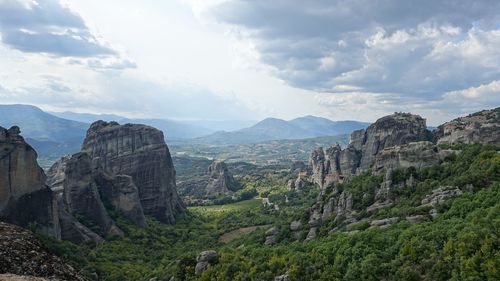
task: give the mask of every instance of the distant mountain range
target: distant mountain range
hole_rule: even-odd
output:
[[[290,139],[299,139],[348,134],[355,130],[362,129],[368,127],[369,123],[354,121],[334,121],[324,118],[312,116],[305,116],[288,121],[275,118],[267,118],[250,127],[230,132],[220,131],[207,136],[188,140],[192,143],[231,144],[245,144],[254,143],[271,140]]]
[[[58,113],[47,113],[35,106],[15,104],[17,105],[0,105],[0,126],[8,128],[15,125],[20,127],[25,138],[37,151],[42,158],[58,158],[63,155],[78,152],[90,124],[96,120],[115,121],[122,123],[136,123],[150,125],[163,131],[168,143],[211,144],[248,144],[272,140],[293,139],[299,139],[348,134],[355,130],[368,127],[368,123],[353,121],[333,121],[323,118],[312,116],[306,116],[287,121],[275,118],[267,118],[250,127],[239,129],[244,125],[250,124],[250,121],[239,121],[235,120],[226,122],[218,121],[207,121],[208,127],[198,121],[178,121],[162,119],[131,119],[116,115],[66,112]],[[214,131],[217,127],[238,129],[233,131]]]

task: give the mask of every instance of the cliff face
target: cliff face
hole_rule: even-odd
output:
[[[435,138],[438,144],[458,144],[463,143],[468,144],[472,143],[493,144],[500,144],[500,107],[495,109],[481,111],[468,116],[455,119],[440,126],[438,128],[434,133]]]
[[[88,153],[98,166],[102,167],[104,171],[112,175],[129,175],[139,190],[139,196],[144,213],[166,223],[175,223],[175,215],[184,211],[184,206],[177,194],[175,178],[175,172],[169,150],[164,141],[163,132],[149,126],[130,124],[120,125],[114,122],[97,121],[90,126],[82,147],[82,151]]]
[[[428,132],[426,128],[426,124],[425,119],[417,115],[413,115],[408,113],[395,113],[395,114],[383,117],[379,119],[374,123],[368,127],[364,134],[364,138],[361,146],[362,155],[359,167],[362,170],[369,169],[373,163],[377,154],[386,148],[415,142],[428,140]]]
[[[97,232],[104,236],[124,235],[121,231],[110,217],[101,199],[98,187],[93,175],[91,159],[86,153],[77,153],[67,161],[66,165],[63,195],[63,201],[67,211],[72,215],[85,221],[91,222],[98,227]]]
[[[377,156],[387,148],[404,145],[413,142],[424,141],[428,139],[429,132],[427,130],[425,120],[419,116],[406,113],[397,113],[379,119],[365,130],[359,130],[352,133],[348,147],[342,150],[338,144],[331,147],[324,151],[321,147],[312,152],[309,162],[313,174],[312,179],[322,187],[329,184],[361,172],[371,169],[372,165],[376,162]]]
[[[37,162],[37,155],[31,146],[26,143],[20,134],[20,129],[15,126],[7,130],[0,126],[0,218],[12,223],[25,227],[30,226],[34,226],[38,231],[56,238],[60,238],[60,231],[57,213],[57,204],[50,189],[45,184],[45,175],[43,171],[39,166]]]

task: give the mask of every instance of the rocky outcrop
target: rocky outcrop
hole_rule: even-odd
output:
[[[37,231],[56,238],[60,238],[60,233],[59,222],[57,212],[57,205],[51,190],[45,184],[45,175],[43,171],[37,163],[37,154],[33,148],[25,142],[23,138],[20,134],[20,130],[16,125],[9,129],[0,127],[0,219],[4,220],[11,223],[25,227],[35,227]]]
[[[406,164],[416,163],[422,165],[424,160],[429,159],[411,159],[417,157],[412,153],[412,149],[428,149],[427,144],[422,144],[415,146],[401,148],[397,151],[385,151],[385,149],[406,145],[412,142],[426,141],[430,138],[426,126],[425,120],[419,116],[406,113],[396,113],[379,119],[365,130],[359,130],[352,133],[348,147],[342,150],[338,144],[328,148],[325,152],[322,148],[318,148],[312,152],[309,160],[309,164],[312,170],[312,178],[313,182],[318,183],[322,188],[336,182],[340,182],[351,176],[370,169],[376,163],[378,155],[383,154],[385,156],[379,159],[379,166],[388,163],[383,163],[384,159],[387,162],[391,161],[395,166],[399,163]]]
[[[161,222],[170,223],[175,223],[175,215],[184,211],[184,206],[177,194],[175,178],[175,172],[169,150],[165,143],[163,134],[160,130],[144,125],[130,124],[120,125],[115,122],[96,121],[92,124],[88,131],[82,147],[82,151],[88,153],[92,159],[110,175],[127,175],[132,177],[134,183],[139,190],[139,195],[144,214],[153,216]]]
[[[361,150],[362,156],[359,166],[361,170],[368,170],[375,161],[375,156],[380,153],[383,149],[391,147],[398,146],[412,142],[429,140],[429,133],[426,128],[426,121],[422,117],[408,113],[395,113],[395,114],[383,117],[378,120],[367,128],[365,132]]]
[[[287,272],[286,274],[280,275],[275,277],[274,280],[275,281],[289,281],[291,280],[289,275]]]
[[[325,175],[325,153],[322,147],[317,147],[311,154],[309,158],[308,164],[312,171],[312,182],[317,183],[321,188],[323,185],[323,183]]]
[[[422,141],[420,142],[413,142],[403,145],[386,148],[376,155],[374,159],[373,170],[375,173],[379,173],[389,169],[393,169],[414,167],[418,170],[424,168],[438,165],[442,159],[438,149],[434,144],[428,141]]]
[[[49,253],[31,232],[16,226],[0,222],[0,276],[7,278],[19,278],[17,279],[2,279],[5,280],[36,280],[38,279],[28,279],[34,277],[45,278],[40,280],[67,280],[84,281],[88,280],[73,267],[65,263],[59,258]]]
[[[236,184],[234,179],[231,174],[230,174],[226,164],[222,161],[215,161],[207,168],[207,173],[209,177],[207,185],[205,189],[206,195],[207,196],[215,197],[220,195],[233,193],[231,190],[235,188]]]
[[[265,236],[266,238],[264,244],[270,246],[276,244],[278,238],[279,232],[278,228],[274,227],[272,227],[265,232]]]
[[[458,144],[462,143],[467,144],[473,143],[492,144],[500,144],[500,107],[495,109],[481,111],[468,116],[455,119],[440,126],[438,128],[434,133],[435,138],[438,144]]]
[[[299,240],[300,238],[300,232],[302,225],[301,221],[292,221],[290,225],[290,229],[292,236],[295,240]]]
[[[450,186],[443,186],[433,190],[431,194],[425,196],[425,197],[421,202],[422,206],[436,206],[442,203],[446,200],[462,195],[463,193],[458,187]]]
[[[398,217],[394,217],[390,218],[382,219],[378,220],[374,220],[370,222],[370,226],[373,227],[387,228],[396,223],[400,220],[399,219]]]
[[[204,251],[199,254],[196,259],[197,263],[195,267],[195,275],[199,275],[205,271],[213,264],[217,262],[218,256],[217,252],[213,250],[207,250],[209,251]]]

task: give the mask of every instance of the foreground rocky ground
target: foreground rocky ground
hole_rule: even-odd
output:
[[[69,265],[59,258],[49,252],[30,231],[24,229],[7,223],[0,222],[0,280],[31,280],[35,281],[42,280],[69,280],[82,281],[89,280],[84,277],[73,267]]]

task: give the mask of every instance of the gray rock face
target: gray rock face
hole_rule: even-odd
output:
[[[458,144],[463,143],[468,144],[472,143],[493,144],[500,144],[500,107],[495,109],[482,111],[469,115],[469,116],[457,118],[438,127],[434,134],[438,144]]]
[[[433,143],[426,141],[422,141],[420,142],[414,142],[399,146],[395,146],[390,148],[386,148],[376,155],[373,167],[373,172],[378,173],[385,171],[383,170],[391,169],[415,167],[416,169],[420,169],[440,164],[441,156],[437,147]]]
[[[289,281],[291,280],[289,274],[284,274],[282,275],[276,276],[274,279],[274,281]]]
[[[96,181],[93,174],[91,159],[86,153],[77,153],[70,158],[66,163],[65,177],[64,181],[63,200],[65,208],[70,214],[85,221],[91,222],[99,228],[99,233],[107,237],[116,235],[123,236],[122,231],[118,228],[110,217],[101,199]]]
[[[146,221],[140,201],[138,188],[134,183],[132,177],[125,175],[119,175],[111,176],[104,172],[97,170],[94,177],[99,189],[103,202],[112,205],[114,209],[119,211],[132,222],[141,227],[146,227],[147,225]]]
[[[197,257],[197,263],[195,267],[195,275],[199,275],[208,269],[210,265],[215,263],[216,262],[217,262],[218,255],[216,251],[212,250],[207,250],[209,251],[204,251],[200,253]]]
[[[419,116],[406,113],[397,113],[379,119],[365,130],[356,131],[351,134],[350,143],[348,147],[342,150],[338,144],[331,147],[324,151],[321,147],[314,150],[310,157],[309,164],[312,169],[312,177],[313,181],[319,184],[322,188],[336,182],[370,169],[377,159],[378,155],[383,153],[384,149],[408,144],[412,142],[426,141],[428,138],[428,132],[426,128],[425,120]],[[413,146],[409,149],[405,149],[394,152],[393,158],[386,152],[385,157],[378,161],[391,160],[394,165],[401,164],[411,164],[417,160],[410,158],[416,156],[411,153],[410,149],[423,149],[428,147],[422,144],[417,148]],[[418,165],[423,161],[417,162]],[[407,160],[403,157],[409,157]]]
[[[336,206],[336,220],[341,219],[351,219],[353,210],[353,201],[352,194],[348,193],[349,192],[343,191],[338,198]]]
[[[46,183],[54,192],[58,192],[63,190],[63,185],[65,177],[66,164],[67,162],[71,157],[72,156],[64,156],[53,164],[49,170],[48,169]]]
[[[325,160],[325,155],[324,151],[322,147],[317,147],[311,154],[308,163],[310,168],[311,166],[312,174],[312,181],[322,187],[325,174],[325,168],[324,170]]]
[[[304,241],[305,242],[311,241],[312,240],[316,238],[317,236],[317,231],[318,227],[311,227]]]
[[[265,232],[265,236],[266,238],[264,244],[270,246],[276,244],[278,239],[279,231],[276,227],[272,227]]]
[[[442,203],[446,200],[462,195],[463,193],[458,187],[448,186],[443,186],[436,189],[432,190],[432,193],[426,196],[421,202],[422,206],[436,206]]]
[[[162,222],[169,223],[175,223],[175,215],[184,211],[184,206],[177,194],[175,178],[175,172],[169,150],[164,141],[163,133],[155,128],[143,125],[130,124],[120,125],[115,122],[96,121],[92,124],[88,131],[81,150],[87,153],[108,173],[112,175],[118,174],[131,176],[139,191],[139,196],[144,213],[152,216]]]
[[[426,128],[426,124],[425,119],[417,115],[413,115],[408,113],[395,113],[395,114],[383,117],[378,120],[367,128],[365,134],[364,141],[362,145],[362,157],[360,163],[360,170],[368,170],[374,162],[375,156],[385,148],[406,144],[412,142],[424,141],[428,139],[428,132]]]
[[[66,210],[66,207],[63,201],[62,194],[58,197],[59,218],[61,230],[61,239],[64,240],[70,241],[74,243],[79,244],[83,243],[96,245],[104,242],[104,239],[99,235],[81,223],[72,215]]]
[[[290,230],[293,238],[296,240],[300,239],[300,230],[302,226],[302,225],[301,221],[292,221],[290,225]]]
[[[43,171],[37,163],[37,154],[31,146],[26,143],[20,134],[20,130],[17,126],[7,129],[0,127],[0,218],[6,221],[25,227],[29,225],[35,226],[37,231],[56,238],[60,238],[60,231],[59,222],[57,214],[57,205],[51,190],[45,184],[45,175]]]
[[[397,217],[392,217],[394,218],[389,218],[377,220],[374,220],[370,222],[371,227],[375,227],[386,228],[391,226],[399,221],[399,218]]]
[[[209,176],[208,182],[206,188],[205,188],[207,196],[217,196],[225,194],[229,194],[232,193],[231,189],[233,189],[235,185],[234,179],[229,172],[226,164],[222,161],[215,161],[207,168],[207,173]]]

